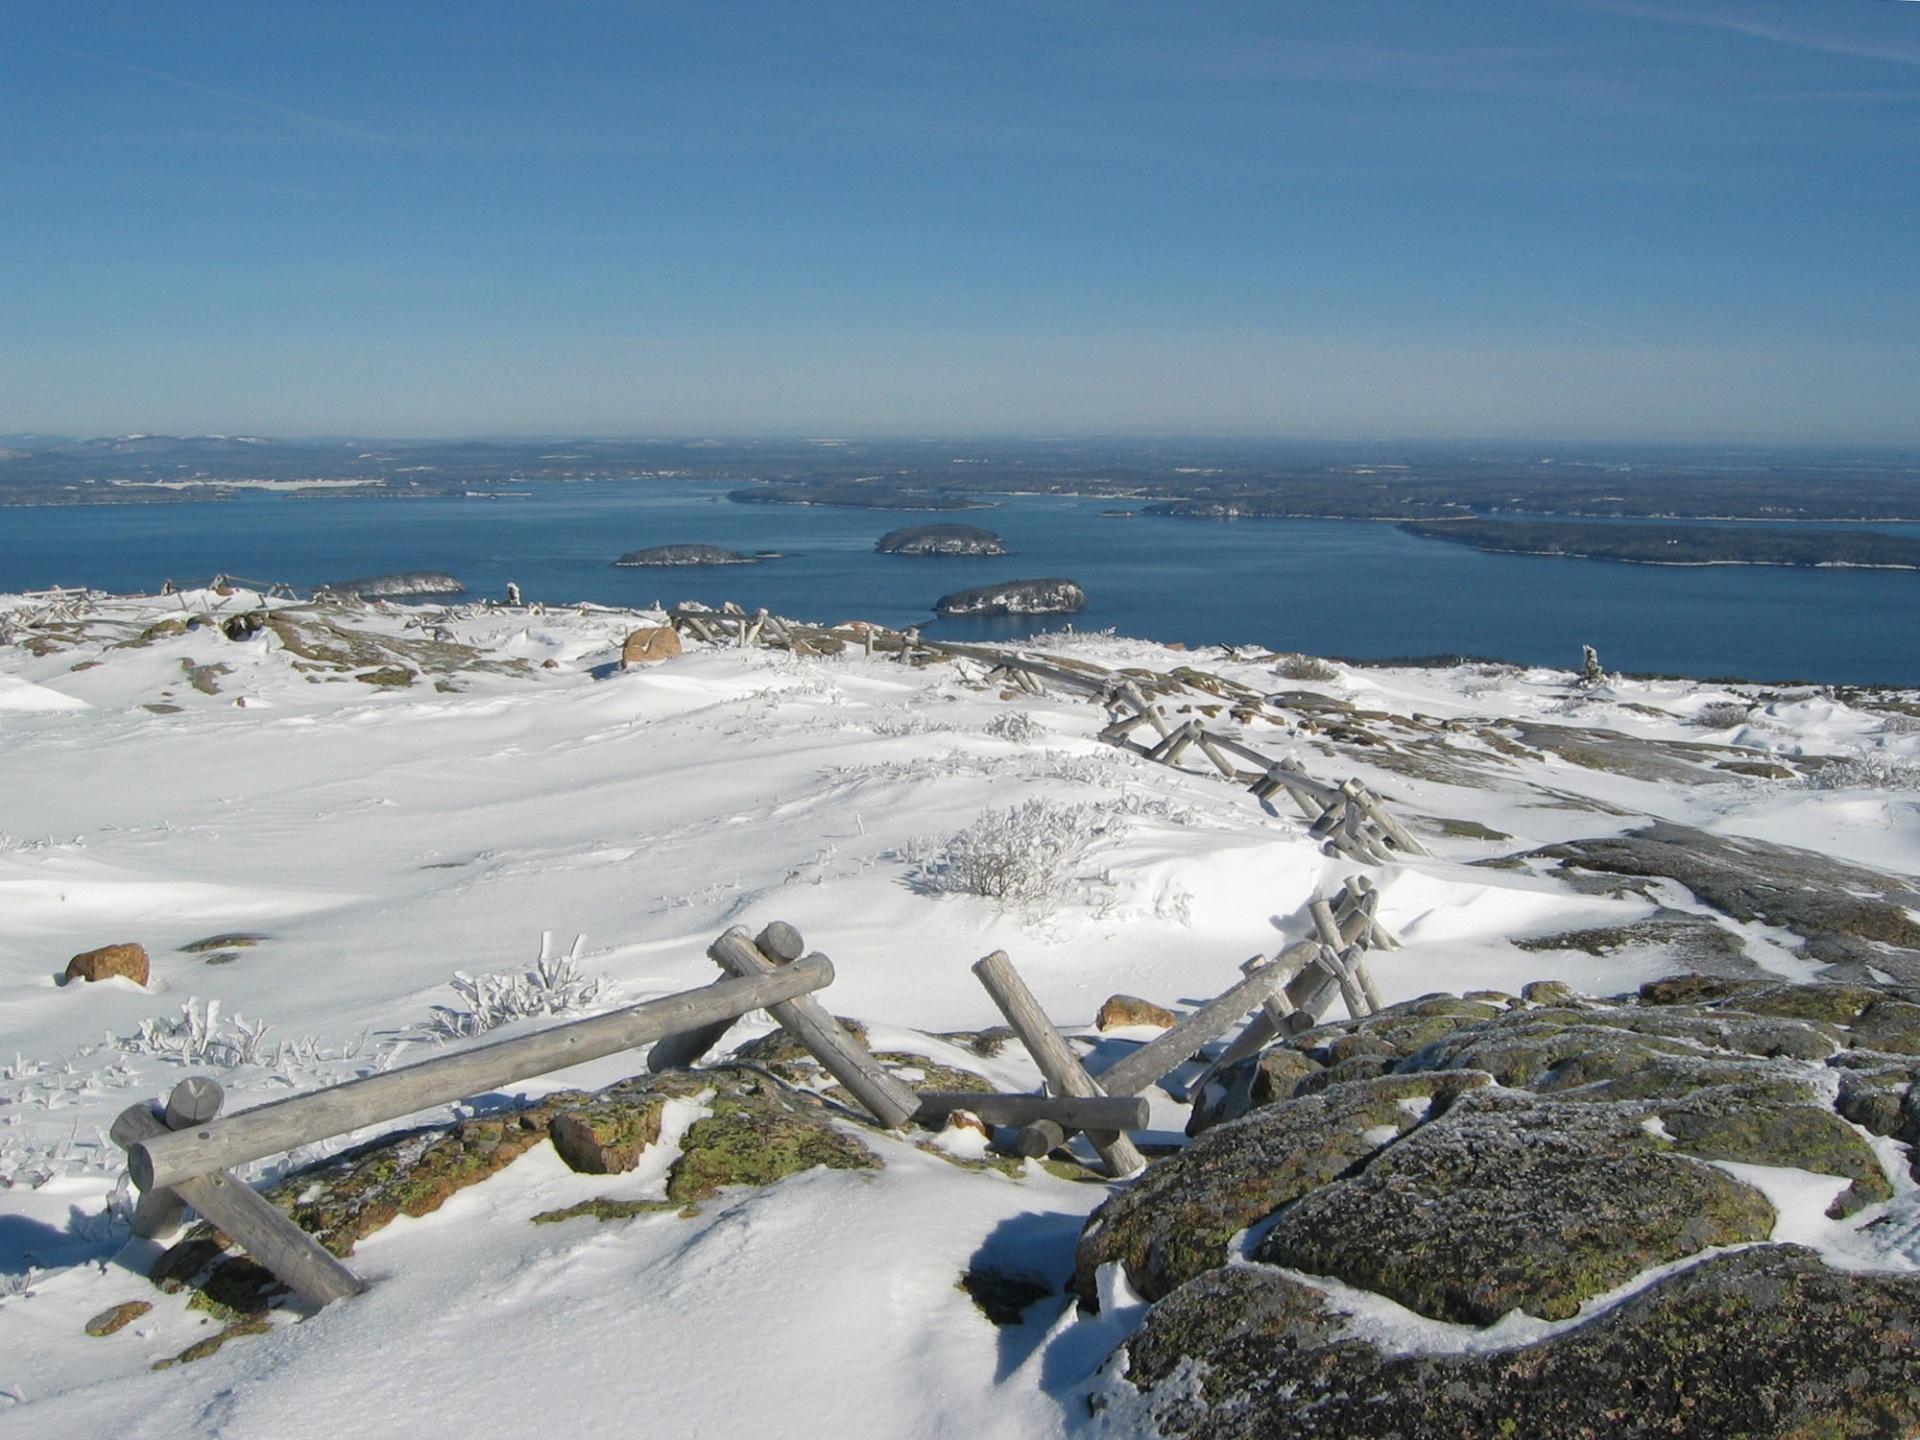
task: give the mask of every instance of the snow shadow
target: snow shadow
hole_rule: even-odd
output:
[[[1072,1302],[1066,1287],[1073,1273],[1075,1249],[1084,1218],[1079,1213],[1029,1212],[1002,1219],[971,1254],[961,1284],[981,1309],[999,1328],[995,1383],[1005,1381],[1043,1345],[1059,1317]]]

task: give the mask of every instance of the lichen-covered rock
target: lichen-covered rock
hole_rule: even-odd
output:
[[[1348,1334],[1344,1320],[1314,1290],[1273,1272],[1247,1266],[1211,1271],[1159,1303],[1125,1347],[1126,1365],[1106,1399],[1136,1408],[1121,1423],[1128,1430],[1203,1440],[1270,1440],[1280,1436],[1339,1440],[1492,1440],[1496,1437],[1606,1437],[1612,1440],[1909,1436],[1920,1428],[1920,1276],[1835,1272],[1802,1247],[1768,1245],[1710,1259],[1660,1282],[1592,1321],[1527,1347],[1470,1355],[1390,1355]]]
[[[96,1338],[112,1335],[151,1311],[153,1307],[151,1303],[143,1300],[132,1300],[114,1306],[96,1315],[85,1324],[85,1333]]]
[[[1235,1119],[1251,1110],[1293,1097],[1298,1083],[1323,1067],[1308,1054],[1291,1048],[1275,1046],[1226,1067],[1213,1074],[1192,1098],[1186,1133],[1193,1138],[1226,1121]]]
[[[105,946],[73,956],[66,967],[63,982],[77,980],[95,982],[114,977],[123,977],[143,986],[147,984],[150,972],[149,953],[138,943],[127,942]]]
[[[1150,1299],[1164,1295],[1189,1278],[1225,1261],[1230,1237],[1346,1173],[1465,1091],[1488,1084],[1486,1075],[1455,1071],[1353,1082],[1258,1110],[1207,1131],[1185,1150],[1150,1167],[1132,1186],[1115,1194],[1089,1220],[1078,1245],[1073,1289],[1086,1305],[1097,1303],[1096,1272],[1103,1263],[1122,1262],[1136,1291]]]
[[[666,1193],[669,1199],[686,1205],[710,1199],[727,1186],[764,1184],[820,1166],[837,1169],[879,1169],[882,1162],[857,1138],[833,1127],[818,1111],[818,1102],[792,1100],[768,1083],[750,1079],[715,1096],[711,1114],[695,1122],[681,1139],[681,1154],[669,1170]]]
[[[1697,1158],[1783,1167],[1846,1178],[1852,1182],[1829,1207],[1827,1214],[1836,1220],[1892,1196],[1893,1190],[1872,1149],[1845,1120],[1824,1106],[1759,1102],[1751,1097],[1702,1092],[1681,1103],[1660,1107],[1659,1120],[1678,1149]]]
[[[1545,1101],[1510,1091],[1480,1091],[1462,1096],[1440,1119],[1376,1156],[1360,1174],[1306,1194],[1284,1214],[1256,1250],[1256,1258],[1372,1290],[1433,1318],[1486,1326],[1517,1307],[1545,1319],[1567,1319],[1585,1302],[1645,1270],[1716,1246],[1765,1240],[1773,1229],[1775,1213],[1760,1192],[1719,1170],[1674,1153],[1644,1128],[1637,1114],[1602,1106]]]
[[[1147,1026],[1167,1029],[1176,1024],[1178,1017],[1166,1008],[1137,996],[1118,994],[1111,996],[1100,1006],[1095,1019],[1095,1028],[1101,1032],[1136,1026]]]
[[[656,1094],[599,1098],[582,1107],[563,1110],[549,1120],[549,1133],[555,1149],[565,1163],[576,1172],[600,1174],[621,1173],[635,1168],[644,1149],[659,1140],[666,1096]]]

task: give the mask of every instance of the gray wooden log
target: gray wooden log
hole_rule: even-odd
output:
[[[162,1238],[179,1229],[185,1214],[185,1203],[171,1187],[157,1187],[139,1192],[129,1227],[133,1236],[141,1238]],[[110,1129],[110,1138],[124,1150],[150,1137],[165,1133],[169,1128],[150,1105],[143,1103],[129,1107],[118,1116]]]
[[[1196,736],[1197,743],[1207,758],[1227,779],[1237,781],[1240,777],[1240,772],[1225,757],[1211,733],[1202,728]]]
[[[167,1130],[179,1130],[214,1119],[224,1103],[224,1092],[217,1082],[206,1076],[191,1076],[177,1083],[168,1097],[163,1117]]]
[[[1252,974],[1266,968],[1279,967],[1283,973],[1281,986],[1268,996],[1239,1034],[1188,1088],[1189,1095],[1197,1093],[1212,1076],[1222,1069],[1256,1053],[1288,1031],[1289,1017],[1295,1012],[1283,989],[1319,951],[1314,942],[1301,942],[1269,960],[1257,956],[1242,966],[1244,973]]]
[[[1170,733],[1172,728],[1158,707],[1157,703],[1149,702],[1134,681],[1128,680],[1123,684],[1122,691],[1141,711],[1163,739]]]
[[[129,1169],[142,1190],[250,1161],[646,1044],[673,1034],[803,996],[830,983],[834,971],[825,956],[815,956],[750,980],[731,980],[548,1029],[286,1099],[134,1145],[129,1150]]]
[[[1123,716],[1113,721],[1098,732],[1098,737],[1101,741],[1111,744],[1127,738],[1133,730],[1146,722],[1146,715],[1136,713]]]
[[[719,1043],[736,1022],[735,1017],[719,1020],[698,1028],[666,1036],[654,1043],[648,1053],[647,1066],[650,1073],[692,1067]]]
[[[1384,1008],[1384,1000],[1361,950],[1356,947],[1346,953],[1346,962],[1350,971],[1360,987],[1370,1013],[1376,1013]]]
[[[808,995],[763,1006],[886,1128],[899,1128],[913,1116],[920,1102],[915,1092],[884,1069],[850,1032]],[[759,950],[743,927],[734,927],[716,940],[707,953],[724,969],[740,977],[787,974],[817,960],[826,964],[824,956],[811,956],[782,967]]]
[[[284,1213],[224,1168],[177,1183],[174,1189],[206,1219],[237,1242],[253,1258],[308,1301],[319,1306],[363,1292],[367,1286]]]
[[[1089,1075],[1019,976],[1004,951],[996,951],[974,964],[973,971],[1023,1043],[1052,1090],[1058,1095],[1083,1097],[1103,1095],[1105,1090]],[[1092,1131],[1087,1134],[1112,1176],[1120,1178],[1144,1168],[1145,1160],[1124,1132]],[[1028,1153],[1023,1147],[1047,1142],[1047,1150],[1065,1142],[1064,1128],[1048,1120],[1024,1128],[1015,1149]]]
[[[1153,1040],[1131,1052],[1093,1078],[1109,1094],[1135,1094],[1145,1090],[1211,1041],[1218,1038],[1269,997],[1282,989],[1290,977],[1278,964],[1260,968]]]
[[[175,1207],[183,1200],[296,1292],[318,1307],[363,1292],[367,1286],[289,1217],[228,1171],[221,1169],[142,1194],[169,1197]],[[169,1134],[166,1124],[146,1105],[130,1107],[115,1121],[114,1138],[129,1146]]]
[[[1286,996],[1296,1009],[1286,1018],[1287,1033],[1296,1034],[1314,1027],[1336,999],[1341,996],[1341,988],[1335,975],[1321,963],[1318,952],[1320,947],[1315,944],[1315,955],[1286,988]]]
[[[1337,981],[1350,1016],[1357,1019],[1372,1013],[1363,988],[1348,963],[1347,955],[1331,946],[1322,945],[1319,964],[1331,973]]]
[[[767,924],[754,940],[755,946],[766,956],[777,964],[787,964],[799,960],[806,952],[803,938],[796,928],[786,922],[777,920]]]
[[[1369,790],[1361,786],[1358,797],[1371,818],[1402,852],[1416,856],[1427,856],[1430,852],[1388,812],[1383,801]]]
[[[1145,1096],[1075,1096],[961,1092],[922,1092],[915,1121],[936,1129],[953,1110],[966,1110],[991,1125],[1025,1126],[1046,1119],[1065,1129],[1122,1130],[1144,1129],[1149,1122],[1149,1104]]]

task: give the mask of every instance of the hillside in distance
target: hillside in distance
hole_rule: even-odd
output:
[[[1008,493],[1078,494],[1147,500],[1146,515],[1224,519],[1273,517],[1414,520],[1486,514],[1790,521],[1887,521],[1920,518],[1920,456],[1910,452],[1719,449],[1705,447],[1476,445],[1409,441],[1319,442],[1117,439],[1059,441],[712,439],[370,441],[138,435],[87,441],[14,434],[0,445],[0,504],[120,503],[225,498],[246,487],[413,497],[464,493],[502,485],[676,480],[738,487],[734,500],[899,509],[966,509]]]

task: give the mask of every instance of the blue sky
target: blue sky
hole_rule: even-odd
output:
[[[1398,435],[1920,443],[1920,7],[1902,0],[1273,0],[1262,3],[701,4],[14,4],[0,5],[0,432],[241,431],[278,434],[775,433]]]

